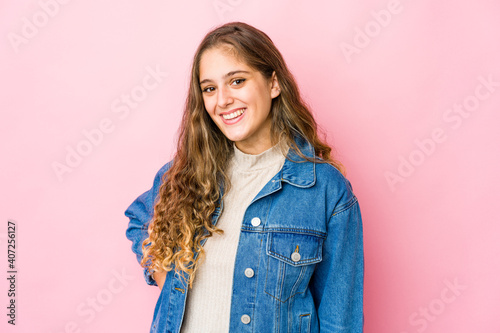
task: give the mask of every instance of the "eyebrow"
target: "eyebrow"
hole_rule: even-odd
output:
[[[236,74],[245,73],[247,74],[251,72],[247,71],[241,70],[237,70],[235,71],[231,71],[224,75],[224,78],[230,77],[236,75]],[[213,80],[208,79],[204,79],[198,84],[202,85],[202,84],[207,82],[211,82]]]

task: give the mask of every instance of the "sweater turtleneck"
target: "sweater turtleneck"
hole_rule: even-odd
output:
[[[284,157],[281,152],[278,144],[259,154],[253,155],[244,153],[233,144],[233,148],[234,154],[232,158],[231,165],[234,170],[238,172],[245,172],[250,173],[262,170],[276,165],[277,164],[282,164],[284,161]]]

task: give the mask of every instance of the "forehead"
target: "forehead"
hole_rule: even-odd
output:
[[[232,47],[228,46],[219,46],[217,47],[211,48],[204,51],[201,57],[199,70],[200,74],[200,81],[207,79],[216,79],[230,72],[238,70],[243,70],[253,72],[254,70],[248,66],[244,60],[240,57]]]

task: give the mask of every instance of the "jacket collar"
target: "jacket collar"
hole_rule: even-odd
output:
[[[294,150],[290,148],[283,166],[280,173],[280,180],[284,181],[292,185],[299,187],[310,187],[314,185],[316,180],[315,171],[315,166],[316,162],[310,162],[299,156]],[[302,154],[311,158],[315,157],[314,150],[311,144],[305,139],[297,135],[294,139]]]
[[[316,183],[315,166],[316,162],[310,162],[299,156],[291,147],[288,152],[283,166],[279,173],[268,183],[264,187],[257,195],[250,204],[259,199],[281,189],[282,187],[282,182],[286,182],[294,186],[304,188],[311,187]],[[303,155],[307,157],[315,157],[314,150],[311,144],[305,139],[299,136],[295,136],[294,140]],[[222,198],[224,190],[222,184],[219,200],[212,217],[212,224],[216,225],[221,212],[223,209],[223,203]],[[201,243],[202,246],[206,240],[205,238]]]

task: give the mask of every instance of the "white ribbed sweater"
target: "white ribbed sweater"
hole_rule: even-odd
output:
[[[217,227],[225,231],[223,235],[214,234],[212,237],[208,238],[204,246],[206,254],[205,259],[198,269],[193,284],[193,288],[188,291],[184,318],[181,330],[182,333],[217,332],[228,332],[232,290],[233,272],[241,225],[246,209],[252,200],[264,186],[281,168],[284,162],[285,158],[277,145],[258,155],[251,155],[243,153],[234,145],[234,154],[229,163],[228,172],[231,183],[231,188],[224,199],[222,212],[217,223]]]

